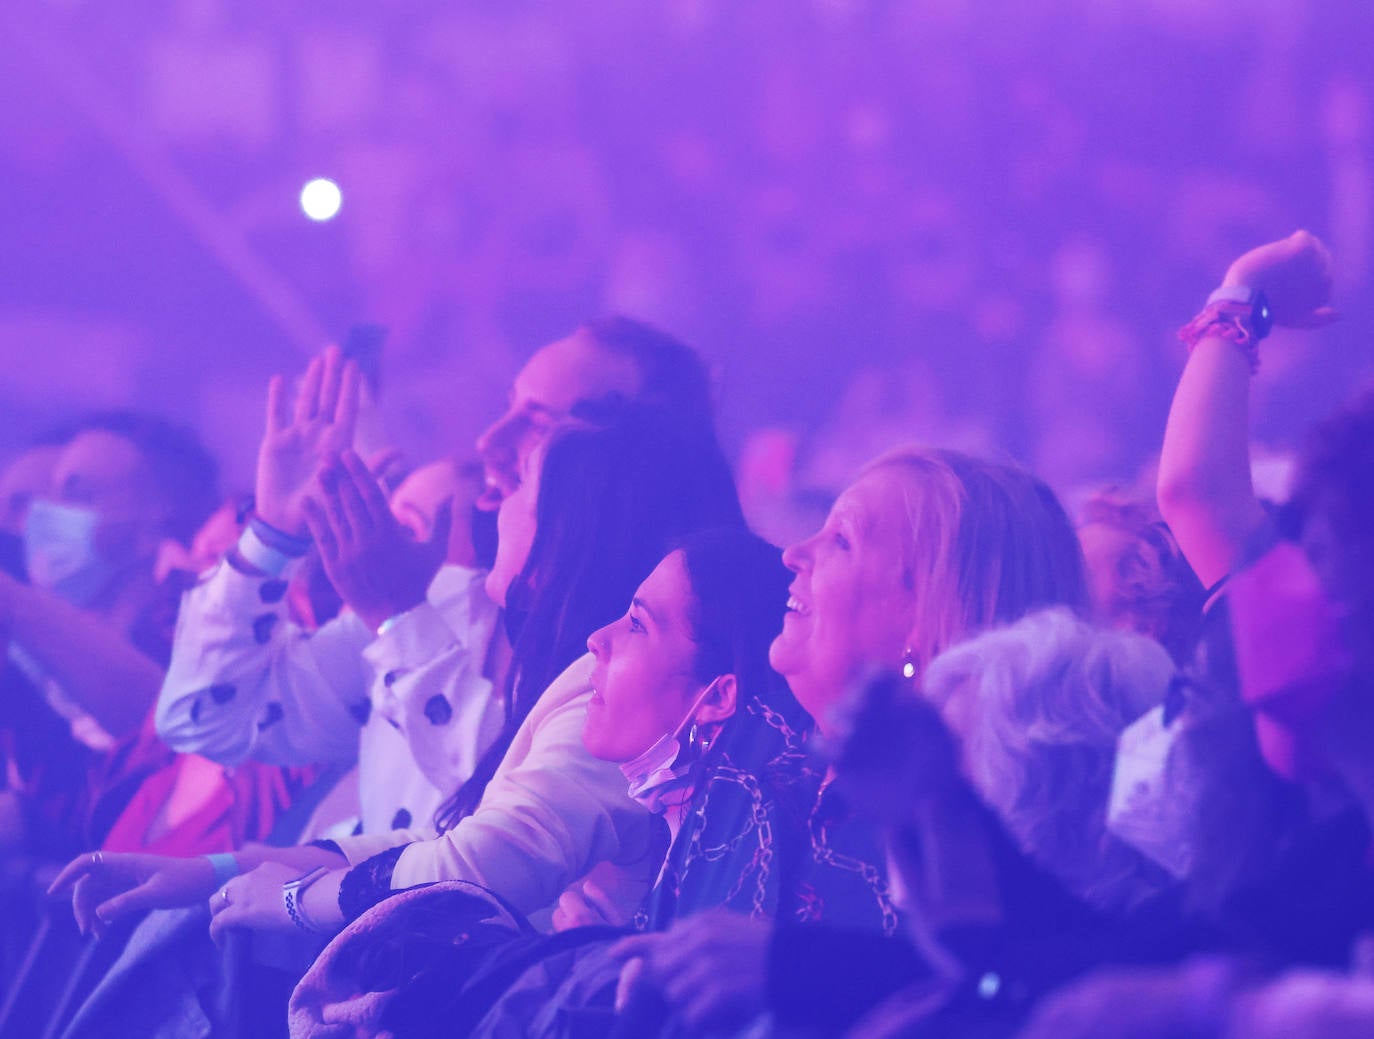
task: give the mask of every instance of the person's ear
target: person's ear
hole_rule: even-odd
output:
[[[696,713],[697,723],[718,723],[726,721],[735,714],[737,707],[737,684],[736,675],[726,674],[716,680],[714,686],[702,702]]]

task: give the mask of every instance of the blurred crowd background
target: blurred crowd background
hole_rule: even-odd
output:
[[[276,4],[197,0],[37,0],[0,9],[0,336],[0,456],[62,419],[101,405],[135,405],[193,423],[224,462],[228,486],[248,487],[263,384],[362,321],[388,328],[377,384],[379,436],[420,456],[469,444],[522,358],[592,314],[618,311],[658,323],[700,348],[720,372],[722,426],[754,501],[833,490],[887,443],[914,439],[1011,453],[1065,492],[1148,470],[1184,353],[1173,335],[1237,253],[1303,225],[1326,238],[1338,260],[1337,305],[1355,320],[1267,352],[1257,387],[1259,438],[1278,452],[1363,377],[1350,338],[1369,326],[1374,224],[1374,8],[1365,0],[602,0]],[[324,175],[342,188],[342,209],[332,221],[308,221],[298,201],[303,183]]]

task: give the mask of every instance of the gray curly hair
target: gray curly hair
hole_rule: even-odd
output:
[[[961,741],[964,769],[975,789],[998,815],[1019,847],[1075,894],[1101,909],[1127,909],[1160,889],[1165,876],[1142,855],[1107,832],[1105,823],[1119,732],[1163,700],[1175,668],[1167,652],[1155,641],[1132,633],[1097,629],[1062,608],[1041,611],[946,650],[929,665],[921,685]]]

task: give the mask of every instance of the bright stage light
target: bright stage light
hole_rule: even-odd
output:
[[[314,178],[303,186],[300,196],[300,205],[306,216],[315,221],[326,221],[335,217],[341,208],[342,194],[337,184],[326,178]]]

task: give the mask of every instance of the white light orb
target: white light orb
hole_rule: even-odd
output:
[[[305,184],[300,193],[300,205],[305,215],[313,221],[326,221],[335,217],[341,208],[342,200],[341,190],[335,182],[326,178],[315,178]]]

